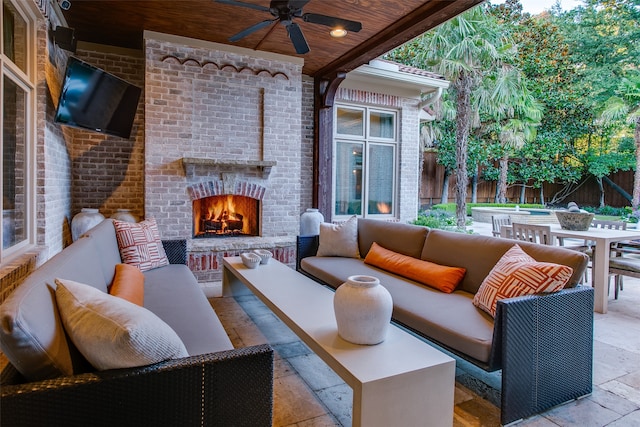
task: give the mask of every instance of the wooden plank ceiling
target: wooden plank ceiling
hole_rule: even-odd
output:
[[[137,49],[142,49],[143,30],[148,30],[280,54],[304,57],[303,73],[315,77],[333,76],[337,72],[347,72],[373,59],[466,10],[482,2],[482,0],[311,0],[304,7],[303,12],[332,16],[362,22],[362,31],[350,33],[340,40],[330,37],[328,27],[296,19],[310,47],[310,52],[303,55],[297,55],[288,37],[285,27],[276,23],[259,30],[234,43],[228,41],[229,37],[256,23],[273,18],[268,12],[218,3],[212,0],[72,0],[70,9],[63,12],[68,26],[75,29],[76,38],[80,41]],[[240,0],[244,2],[269,7],[269,0]]]

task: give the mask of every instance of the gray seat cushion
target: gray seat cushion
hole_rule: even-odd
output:
[[[144,306],[166,322],[180,337],[190,355],[205,354],[234,348],[223,327],[192,273],[186,265],[178,264],[172,264],[167,266],[145,271],[145,283]]]
[[[344,282],[348,276],[361,274],[376,276],[392,295],[394,307],[393,318],[399,322],[408,326],[441,343],[482,362],[488,363],[492,344],[494,323],[492,318],[472,304],[473,294],[460,290],[447,294],[429,287],[368,265],[361,260],[350,258],[322,257],[308,257],[301,261],[301,269],[335,288]]]

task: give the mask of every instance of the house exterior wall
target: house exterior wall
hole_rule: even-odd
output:
[[[344,88],[338,88],[335,101],[353,105],[363,105],[393,109],[398,112],[398,130],[399,134],[397,151],[398,155],[397,164],[398,170],[396,192],[396,200],[397,208],[395,221],[408,222],[416,219],[418,210],[421,152],[419,137],[419,111],[417,99],[403,97],[369,91]]]

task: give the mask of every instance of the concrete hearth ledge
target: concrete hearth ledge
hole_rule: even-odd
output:
[[[214,251],[232,251],[256,249],[268,249],[290,247],[296,245],[296,236],[285,236],[281,237],[229,237],[192,239],[189,251],[190,253]]]

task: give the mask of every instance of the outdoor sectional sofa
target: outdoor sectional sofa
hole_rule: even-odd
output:
[[[0,424],[4,426],[39,426],[48,425],[81,426],[271,426],[273,397],[273,350],[268,344],[234,349],[218,318],[185,262],[186,256],[186,241],[162,241],[170,264],[144,271],[144,306],[173,329],[184,345],[187,355],[145,366],[103,370],[92,369],[71,341],[62,324],[57,304],[55,278],[80,282],[106,292],[114,277],[115,266],[122,262],[113,221],[108,218],[32,273],[8,298],[0,308],[0,337],[3,351],[11,363],[2,372]]]
[[[558,404],[589,394],[592,390],[593,321],[593,288],[577,285],[587,265],[587,257],[579,252],[561,248],[486,236],[452,232],[406,224],[359,218],[357,222],[357,245],[359,257],[337,256],[316,256],[320,236],[299,236],[297,269],[304,274],[335,289],[351,275],[372,275],[378,277],[394,298],[393,321],[489,372],[502,369],[501,404],[501,423],[507,424],[543,411]],[[556,292],[498,300],[495,318],[473,305],[472,301],[482,282],[501,258],[515,243],[537,261],[563,264],[573,268],[573,272],[565,288]],[[374,242],[390,251],[445,266],[464,267],[467,271],[455,291],[447,293],[363,262]]]

